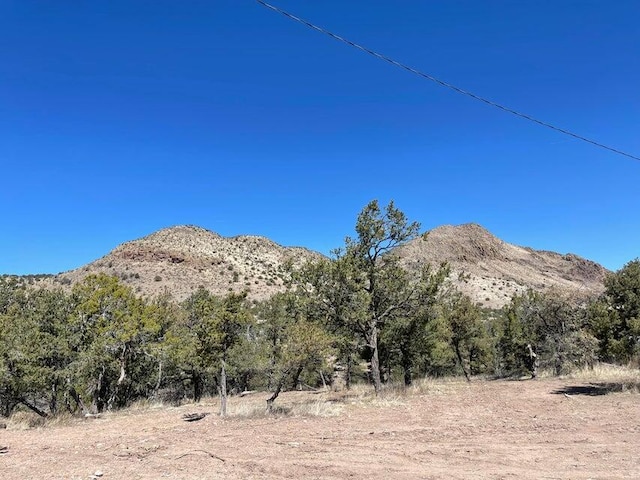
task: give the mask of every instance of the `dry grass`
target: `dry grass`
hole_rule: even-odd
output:
[[[406,387],[400,383],[385,384],[380,395],[376,396],[372,386],[364,383],[355,384],[348,390],[332,391],[334,390],[297,391],[283,392],[275,402],[272,412],[267,412],[266,405],[267,392],[258,392],[243,397],[237,396],[229,397],[227,407],[227,418],[262,418],[272,416],[311,417],[332,417],[341,415],[348,407],[381,408],[404,406],[412,396],[423,395],[444,395],[465,387],[467,382],[458,378],[445,378],[441,379],[421,379],[414,382],[412,386]],[[178,408],[182,411],[207,411],[217,416],[219,409],[219,398],[212,396],[204,398],[198,403],[185,404]],[[137,410],[158,407],[153,405],[145,407],[143,403],[135,406]]]
[[[146,411],[150,410],[163,409],[168,407],[168,404],[160,400],[144,399],[140,399],[131,404],[127,409],[132,412],[141,411]]]
[[[300,391],[283,392],[276,401],[271,412],[267,411],[266,400],[270,394],[266,392],[258,392],[245,396],[229,396],[227,404],[227,418],[249,419],[279,416],[306,417],[330,417],[340,415],[344,408],[344,404],[335,400],[335,396],[328,390],[321,390],[317,391]],[[204,397],[199,403],[190,403],[177,407],[171,407],[183,412],[207,412],[213,415],[218,415],[220,410],[219,397],[215,396]],[[155,409],[160,407],[153,406],[149,408]],[[138,406],[139,411],[143,409]]]
[[[13,413],[5,422],[8,429],[15,430],[28,430],[38,428],[42,428],[68,426],[83,421],[84,419],[66,412],[62,412],[56,415],[45,418],[40,416],[33,412],[24,410],[20,410]]]
[[[426,378],[415,380],[409,387],[400,382],[385,384],[377,397],[372,386],[368,384],[355,384],[348,390],[341,390],[332,394],[329,401],[351,405],[369,407],[390,407],[406,405],[411,397],[427,395],[445,395],[453,393],[469,385],[464,378],[456,377],[445,377],[441,378]]]
[[[391,408],[405,406],[409,403],[412,397],[455,395],[486,379],[476,379],[471,385],[462,377],[446,377],[417,379],[412,385],[407,387],[400,383],[385,384],[380,395],[376,396],[373,387],[367,384],[355,384],[348,390],[328,390],[283,392],[276,401],[272,412],[267,412],[266,403],[269,392],[258,392],[245,396],[232,396],[228,398],[227,417],[231,419],[248,419],[274,417],[333,417],[342,415],[349,408]],[[599,391],[609,393],[613,392],[640,393],[640,369],[601,363],[589,368],[581,369],[560,378],[590,385]],[[179,406],[168,404],[155,400],[139,400],[129,407],[115,412],[104,412],[101,417],[115,417],[137,415],[150,411],[163,410],[174,410],[180,415],[193,412],[206,412],[212,415],[218,415],[220,406],[218,397],[204,397],[199,403],[190,403]],[[86,420],[66,413],[45,419],[30,411],[17,411],[6,422],[8,429],[19,430],[70,425],[76,422],[82,422]]]
[[[606,387],[611,391],[633,393],[640,393],[640,369],[624,366],[620,366],[604,363],[599,363],[590,368],[584,368],[573,372],[565,376],[564,378],[601,385]]]
[[[257,394],[249,398],[231,398],[228,407],[228,416],[240,418],[256,418],[272,416],[319,417],[331,417],[341,415],[345,405],[335,401],[329,396],[329,392],[319,391],[321,392],[287,392],[277,399],[271,413],[267,412],[266,407],[265,395]]]
[[[45,426],[46,422],[46,419],[30,411],[17,411],[10,416],[7,423],[7,429],[18,430],[26,430]]]

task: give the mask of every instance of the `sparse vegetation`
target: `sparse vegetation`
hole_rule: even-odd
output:
[[[482,309],[457,290],[446,265],[435,269],[423,264],[417,276],[405,269],[395,250],[416,236],[419,228],[391,204],[383,210],[373,201],[358,216],[355,239],[349,238],[333,258],[277,266],[278,278],[285,279],[282,291],[263,300],[227,289],[226,296],[217,295],[203,287],[190,289],[190,298],[181,302],[166,295],[139,296],[120,280],[152,278],[155,284],[163,282],[163,276],[146,272],[88,275],[71,289],[40,288],[27,277],[0,277],[0,413],[6,416],[27,410],[41,418],[118,409],[140,400],[165,398],[198,400],[207,395],[266,389],[272,393],[268,405],[271,412],[281,391],[308,386],[315,388],[342,381],[347,389],[359,383],[372,383],[378,396],[389,394],[389,385],[402,384],[404,389],[417,388],[415,380],[429,376],[464,375],[469,381],[479,375],[503,376],[580,374],[603,360],[621,365],[638,364],[640,269],[637,259],[607,279],[605,294],[586,303],[555,293],[517,292],[505,309]],[[234,268],[235,263],[225,267],[235,283],[243,274],[244,286],[260,290],[274,283],[272,274],[251,275]],[[638,380],[633,376],[610,388],[627,391],[637,391]],[[71,286],[71,273],[57,278],[61,286]],[[163,275],[171,276],[173,265],[169,259],[162,266]],[[114,272],[127,272],[126,266],[114,263]],[[136,292],[142,292],[140,282],[136,282]],[[243,241],[252,247],[251,238]]]

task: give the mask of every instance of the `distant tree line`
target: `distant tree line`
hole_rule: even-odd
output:
[[[333,252],[332,258],[311,262],[300,268],[288,267],[287,289],[262,302],[249,302],[244,294],[231,293],[218,298],[202,287],[181,303],[175,302],[168,293],[152,299],[139,297],[115,277],[93,274],[74,286],[69,294],[60,289],[35,289],[20,277],[0,277],[0,413],[7,417],[17,408],[27,408],[45,417],[64,411],[90,413],[121,408],[140,398],[177,402],[187,399],[197,401],[206,395],[219,395],[224,416],[227,394],[260,389],[271,392],[266,408],[270,408],[282,390],[342,382],[347,389],[353,382],[369,381],[378,394],[389,381],[410,385],[414,379],[429,376],[463,375],[468,379],[481,374],[495,376],[536,375],[541,368],[558,375],[600,361],[620,363],[638,362],[640,351],[640,261],[635,259],[607,278],[604,296],[580,303],[555,293],[527,293],[515,296],[503,310],[484,310],[447,283],[448,267],[424,265],[417,275],[403,269],[394,249],[419,235],[419,225],[411,222],[391,203],[382,209],[374,200],[357,217],[355,238],[347,238],[344,247]]]

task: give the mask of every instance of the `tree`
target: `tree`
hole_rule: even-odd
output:
[[[616,272],[608,275],[605,281],[605,294],[598,306],[592,306],[591,326],[592,330],[600,342],[600,351],[604,358],[619,362],[625,362],[640,354],[640,259],[635,259]]]
[[[533,378],[537,375],[537,363],[529,360],[537,360],[532,349],[531,356],[527,354],[527,346],[534,342],[534,334],[531,330],[530,325],[524,320],[526,315],[525,296],[514,295],[509,305],[504,307],[502,317],[498,320],[497,335],[497,350],[499,359],[497,363],[496,373],[500,375],[508,375],[519,374],[526,370],[530,372]]]
[[[349,258],[349,263],[354,270],[353,275],[357,288],[362,295],[365,307],[365,316],[362,329],[368,349],[372,381],[377,395],[381,391],[382,383],[380,360],[380,333],[385,324],[395,315],[409,314],[420,292],[420,283],[425,280],[424,275],[415,281],[401,265],[394,249],[417,237],[420,225],[416,222],[409,223],[405,215],[390,202],[383,211],[376,200],[369,203],[358,216],[355,229],[357,234],[355,239],[347,238],[344,255]]]
[[[359,353],[363,346],[363,339],[367,331],[367,299],[359,285],[361,280],[354,265],[354,258],[343,254],[342,250],[334,250],[332,259],[323,259],[308,262],[299,269],[290,271],[292,280],[300,296],[304,296],[306,315],[323,324],[332,335],[337,355],[336,366],[340,365],[344,367],[345,388],[350,388],[353,367]]]
[[[446,320],[451,333],[449,341],[459,365],[468,381],[470,381],[471,375],[485,371],[488,367],[490,355],[490,344],[485,326],[484,326],[480,309],[472,302],[470,298],[455,291],[444,299],[442,306],[442,315]]]
[[[507,308],[499,344],[499,349],[506,372],[528,370],[535,378],[538,365],[552,369],[556,375],[564,373],[577,366],[592,364],[596,357],[597,342],[587,329],[588,324],[587,309],[557,292],[541,293],[530,291],[523,295],[515,296]]]
[[[272,411],[274,402],[286,385],[294,386],[305,369],[314,372],[321,371],[323,365],[333,352],[332,347],[334,339],[320,323],[308,317],[307,312],[307,300],[303,291],[290,290],[284,293],[276,294],[264,303],[258,322],[262,328],[269,359],[268,373],[269,377],[269,389],[273,392],[267,401],[267,410]]]
[[[231,293],[223,298],[219,309],[216,315],[212,326],[217,337],[217,349],[218,359],[220,366],[220,391],[221,407],[220,412],[221,416],[226,416],[227,406],[227,376],[226,371],[229,354],[233,346],[239,342],[242,331],[250,323],[251,319],[250,313],[246,306],[246,293]]]
[[[437,321],[439,304],[442,300],[442,290],[450,270],[445,263],[435,270],[429,265],[424,266],[417,281],[412,287],[414,291],[414,298],[409,301],[406,308],[401,308],[392,313],[381,331],[381,349],[388,365],[387,371],[397,365],[401,366],[405,386],[411,385],[415,374],[420,365],[424,366],[426,357],[433,353],[429,351],[430,344],[427,336],[433,323]],[[405,287],[409,286],[408,282]]]
[[[145,315],[148,323],[154,326],[154,339],[146,344],[142,350],[150,366],[146,390],[150,393],[146,396],[153,398],[157,397],[162,386],[167,386],[170,381],[167,374],[175,373],[175,366],[171,360],[171,350],[170,333],[179,320],[183,316],[184,312],[174,301],[170,293],[167,291],[154,298],[147,305]],[[150,373],[155,367],[155,375]]]
[[[39,290],[25,289],[17,283],[0,285],[2,301],[0,299],[0,404],[6,416],[20,403],[43,417],[56,413],[61,399],[65,393],[64,372],[71,360],[71,352],[68,347],[68,338],[66,324],[70,309],[69,298],[60,290]]]
[[[239,340],[244,327],[250,322],[250,314],[246,305],[246,293],[230,293],[221,299],[215,297],[202,286],[183,303],[187,313],[188,326],[192,333],[191,338],[193,351],[187,350],[185,361],[190,364],[194,383],[194,397],[198,400],[202,393],[201,385],[203,375],[209,370],[218,370],[218,375],[216,381],[221,404],[220,409],[221,416],[226,416],[227,396],[227,363],[231,349]]]
[[[161,329],[157,317],[149,314],[147,303],[134,295],[130,288],[121,284],[117,278],[101,274],[87,276],[84,281],[74,286],[72,296],[75,306],[69,322],[71,348],[76,354],[70,368],[68,382],[74,398],[78,401],[84,396],[91,400],[92,410],[97,411],[123,406],[136,397],[146,395],[146,378],[153,369],[148,365],[149,357],[145,354],[150,344],[158,341]]]
[[[421,333],[419,340],[422,347],[418,355],[417,362],[421,367],[423,375],[436,376],[440,376],[451,375],[455,373],[456,361],[456,357],[451,347],[451,340],[452,334],[450,326],[447,319],[441,314],[432,314]]]

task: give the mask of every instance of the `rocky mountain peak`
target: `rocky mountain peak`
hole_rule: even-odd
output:
[[[398,252],[407,267],[412,270],[425,263],[436,265],[446,262],[451,266],[450,280],[460,290],[485,307],[498,308],[509,302],[513,294],[525,292],[529,288],[540,291],[552,289],[578,297],[584,297],[602,292],[606,269],[600,265],[573,254],[561,254],[514,245],[501,240],[479,225],[471,223],[458,226],[448,225],[436,228],[400,248]]]
[[[469,223],[458,226],[447,225],[436,228],[425,235],[426,243],[421,244],[424,246],[428,245],[432,255],[436,254],[443,261],[477,262],[482,260],[497,259],[504,255],[505,242],[496,237],[483,227],[474,223]]]
[[[163,229],[142,238],[121,244],[105,256],[81,268],[59,275],[64,283],[73,283],[92,273],[104,272],[118,277],[140,294],[152,296],[167,290],[178,300],[183,300],[201,285],[218,295],[223,295],[229,292],[247,291],[250,299],[264,299],[283,289],[284,263],[292,260],[296,265],[322,256],[317,253],[300,247],[284,247],[262,236],[244,235],[228,238],[203,228],[189,225],[182,225]]]

